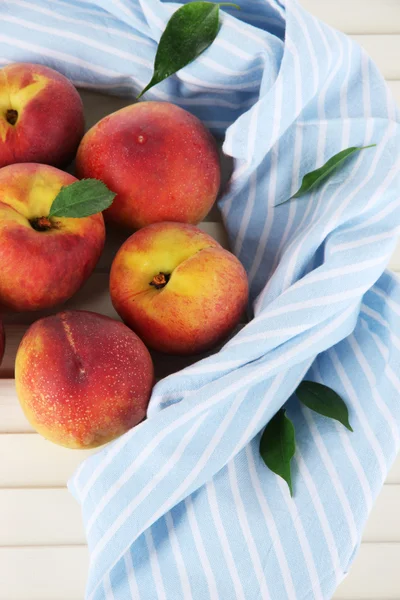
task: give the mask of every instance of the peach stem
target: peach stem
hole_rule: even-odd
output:
[[[8,109],[6,113],[6,119],[9,124],[13,126],[15,125],[18,119],[18,111],[17,111],[14,109]]]
[[[160,289],[164,287],[168,282],[171,275],[161,272],[157,275],[155,275],[150,283],[150,285],[155,287],[156,289]]]

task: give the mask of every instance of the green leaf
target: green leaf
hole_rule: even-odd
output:
[[[278,204],[278,206],[292,199],[297,198],[309,192],[318,186],[335,170],[348,158],[356,152],[377,146],[373,144],[365,147],[351,147],[341,151],[332,157],[321,167],[304,175],[301,186],[297,192],[287,200]]]
[[[49,217],[62,217],[77,218],[86,217],[101,212],[110,207],[116,194],[109,190],[104,183],[96,179],[83,179],[67,186],[63,186],[54,200],[50,209]]]
[[[152,87],[189,64],[211,45],[217,35],[219,28],[219,6],[231,6],[239,8],[235,3],[218,3],[195,1],[184,5],[174,12],[167,24],[166,28],[160,39],[155,59],[152,79],[139,95],[138,99]]]
[[[260,453],[263,460],[269,469],[286,481],[289,487],[291,496],[293,495],[290,463],[295,451],[295,434],[293,424],[287,416],[285,410],[281,409],[271,420],[266,427],[260,441]]]
[[[338,421],[345,426],[348,430],[353,431],[349,421],[349,416],[347,406],[341,397],[332,389],[322,384],[311,381],[303,381],[296,390],[296,394],[301,402],[310,409],[324,416]]]

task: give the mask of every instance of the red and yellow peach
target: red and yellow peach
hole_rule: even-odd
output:
[[[77,181],[74,177],[51,166],[31,163],[24,163],[5,167],[0,172],[0,306],[17,311],[26,311],[47,308],[63,302],[75,293],[93,270],[104,246],[105,236],[104,220],[101,214],[83,218],[47,218],[53,201],[62,187]]]
[[[194,226],[174,223],[160,223],[151,225],[136,232],[123,244],[116,256],[111,269],[110,290],[113,305],[122,318],[143,340],[149,347],[166,353],[189,354],[207,350],[226,338],[239,321],[247,303],[248,287],[246,272],[236,257],[224,249],[210,236]]]
[[[154,375],[151,357],[141,340],[124,324],[104,316],[84,311],[70,311],[44,318],[33,324],[24,336],[17,353],[15,375],[18,396],[27,419],[38,432],[51,441],[70,448],[92,448],[108,442],[124,433],[144,419],[152,388]]]
[[[140,102],[120,110],[104,118],[87,132],[80,145],[77,156],[77,170],[79,178],[96,178],[101,180],[118,195],[112,205],[105,213],[106,218],[128,228],[137,229],[152,223],[163,221],[185,222],[195,224],[201,221],[209,211],[216,199],[220,183],[220,167],[216,145],[210,133],[195,116],[173,104],[160,102]]]
[[[42,65],[26,63],[15,63],[6,66],[0,70],[0,167],[15,163],[28,162],[46,163],[55,166],[64,166],[73,159],[84,132],[84,121],[82,101],[76,89],[68,79],[51,68]]]

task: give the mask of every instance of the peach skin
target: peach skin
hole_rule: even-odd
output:
[[[28,420],[39,433],[52,442],[71,448],[93,448],[108,442],[124,433],[144,419],[152,388],[154,376],[152,360],[148,351],[139,338],[123,323],[101,315],[84,311],[68,311],[39,320],[31,326],[23,338],[17,353],[15,375],[17,392],[21,405]]]
[[[0,71],[0,167],[15,163],[28,162],[44,163],[59,167],[67,165],[74,157],[78,146],[84,132],[84,121],[82,101],[76,89],[68,79],[51,68],[39,64],[15,63],[3,67]]]
[[[76,163],[78,178],[98,178],[117,194],[112,206],[104,213],[106,218],[128,228],[137,229],[152,223],[163,221],[185,222],[195,224],[201,221],[209,211],[216,199],[220,183],[220,167],[216,145],[211,135],[198,119],[186,111],[170,103],[158,102],[140,102],[120,110],[104,118],[87,132],[79,146]]]
[[[151,225],[136,232],[125,242],[118,252],[112,265],[110,280],[110,291],[113,304],[120,316],[143,340],[149,347],[163,352],[177,354],[191,354],[201,352],[211,348],[226,338],[239,321],[247,303],[248,287],[246,271],[236,257],[224,249],[211,237],[194,226],[167,222]]]
[[[47,308],[63,302],[76,292],[93,270],[104,246],[105,230],[102,213],[83,218],[47,218],[52,203],[62,186],[68,185],[76,181],[74,177],[51,166],[28,163],[7,166],[0,170],[0,305],[7,309],[19,311],[27,311]]]

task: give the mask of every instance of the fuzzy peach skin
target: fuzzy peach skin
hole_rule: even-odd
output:
[[[207,350],[226,338],[239,321],[247,303],[248,287],[246,272],[236,257],[224,249],[211,237],[194,226],[174,223],[160,223],[146,227],[133,234],[121,247],[114,260],[111,271],[110,290],[113,305],[122,318],[141,338],[149,347],[167,353],[190,354]]]
[[[137,229],[155,222],[172,221],[196,224],[202,220],[209,211],[216,199],[220,183],[220,166],[216,145],[211,135],[198,119],[186,111],[170,103],[158,102],[140,102],[120,110],[104,118],[86,133],[78,150],[76,166],[79,178],[99,178],[118,195],[111,206],[105,213],[106,218],[128,228]]]
[[[44,163],[59,167],[66,165],[73,159],[84,132],[84,121],[82,101],[76,89],[68,79],[53,69],[38,64],[22,63],[15,63],[0,69],[0,167],[15,163],[28,162]]]
[[[33,324],[26,333],[17,352],[15,374],[17,393],[24,412],[31,425],[43,436],[53,442],[71,448],[92,448],[103,444],[121,435],[144,419],[154,380],[153,364],[149,352],[139,338],[122,323],[98,314],[84,311],[67,311],[40,320]]]
[[[105,236],[104,220],[101,214],[83,218],[57,218],[40,220],[47,217],[52,203],[62,186],[68,185],[76,181],[74,177],[51,166],[28,163],[7,166],[0,170],[0,304],[7,309],[19,311],[27,311],[47,308],[63,302],[76,292],[93,270],[104,246]]]
[[[5,336],[3,324],[1,320],[0,321],[0,366],[4,355],[5,345]]]

